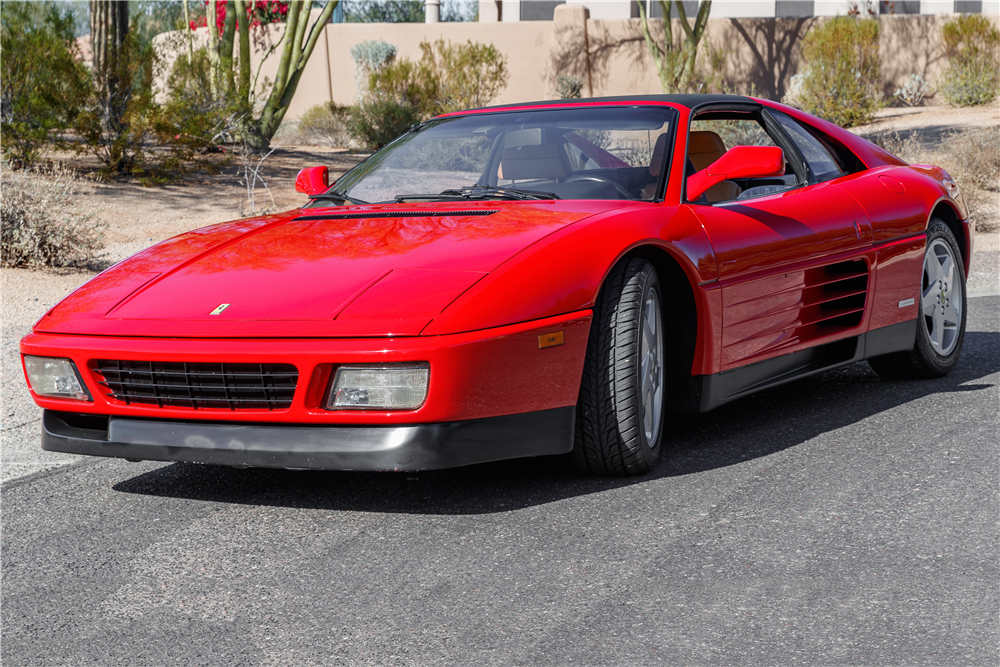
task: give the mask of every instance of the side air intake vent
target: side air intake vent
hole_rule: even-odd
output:
[[[473,210],[431,211],[381,211],[303,216],[295,218],[294,221],[333,220],[342,219],[379,218],[439,217],[476,216],[487,216],[495,214],[498,210],[477,209]]]
[[[869,280],[868,266],[861,259],[834,264],[770,277],[724,290],[723,365],[769,353],[832,334],[849,331],[861,325],[866,305]]]

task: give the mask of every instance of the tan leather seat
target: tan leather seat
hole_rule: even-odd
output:
[[[563,147],[554,140],[550,138],[540,145],[505,148],[501,158],[498,177],[506,180],[525,180],[562,178],[570,175],[571,171],[567,155]]]
[[[719,159],[726,151],[725,143],[717,133],[710,131],[693,131],[689,133],[688,157],[697,172],[706,168]],[[724,181],[708,189],[705,193],[706,200],[710,203],[735,200],[742,191],[738,185],[731,181]]]

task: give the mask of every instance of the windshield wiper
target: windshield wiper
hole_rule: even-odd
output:
[[[398,202],[419,199],[433,200],[450,199],[500,198],[522,200],[534,200],[561,199],[554,193],[548,193],[514,188],[485,185],[464,186],[459,189],[449,189],[436,194],[409,194],[397,195],[394,199]]]
[[[347,202],[357,205],[362,205],[371,203],[351,197],[344,193],[337,190],[328,190],[328,191],[321,193],[310,195],[309,196],[310,201],[321,200],[331,200]]]

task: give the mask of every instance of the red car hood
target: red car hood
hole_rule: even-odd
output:
[[[312,209],[224,224],[186,233],[150,248],[104,272],[67,297],[34,326],[38,332],[131,336],[226,337],[417,335],[441,311],[484,276],[528,246],[560,228],[608,208],[608,202],[482,202]]]

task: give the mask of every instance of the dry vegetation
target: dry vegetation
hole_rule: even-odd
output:
[[[101,261],[106,224],[95,221],[95,214],[79,211],[76,204],[84,179],[74,171],[66,169],[55,169],[47,171],[18,171],[4,168],[3,173],[3,195],[0,201],[0,252],[3,267],[41,267],[94,266]]]
[[[996,232],[1000,227],[997,202],[1000,191],[1000,134],[995,127],[946,131],[940,140],[930,142],[918,132],[896,130],[883,127],[858,133],[910,164],[934,164],[942,167],[951,174],[962,189],[970,208],[970,216],[978,232]]]

